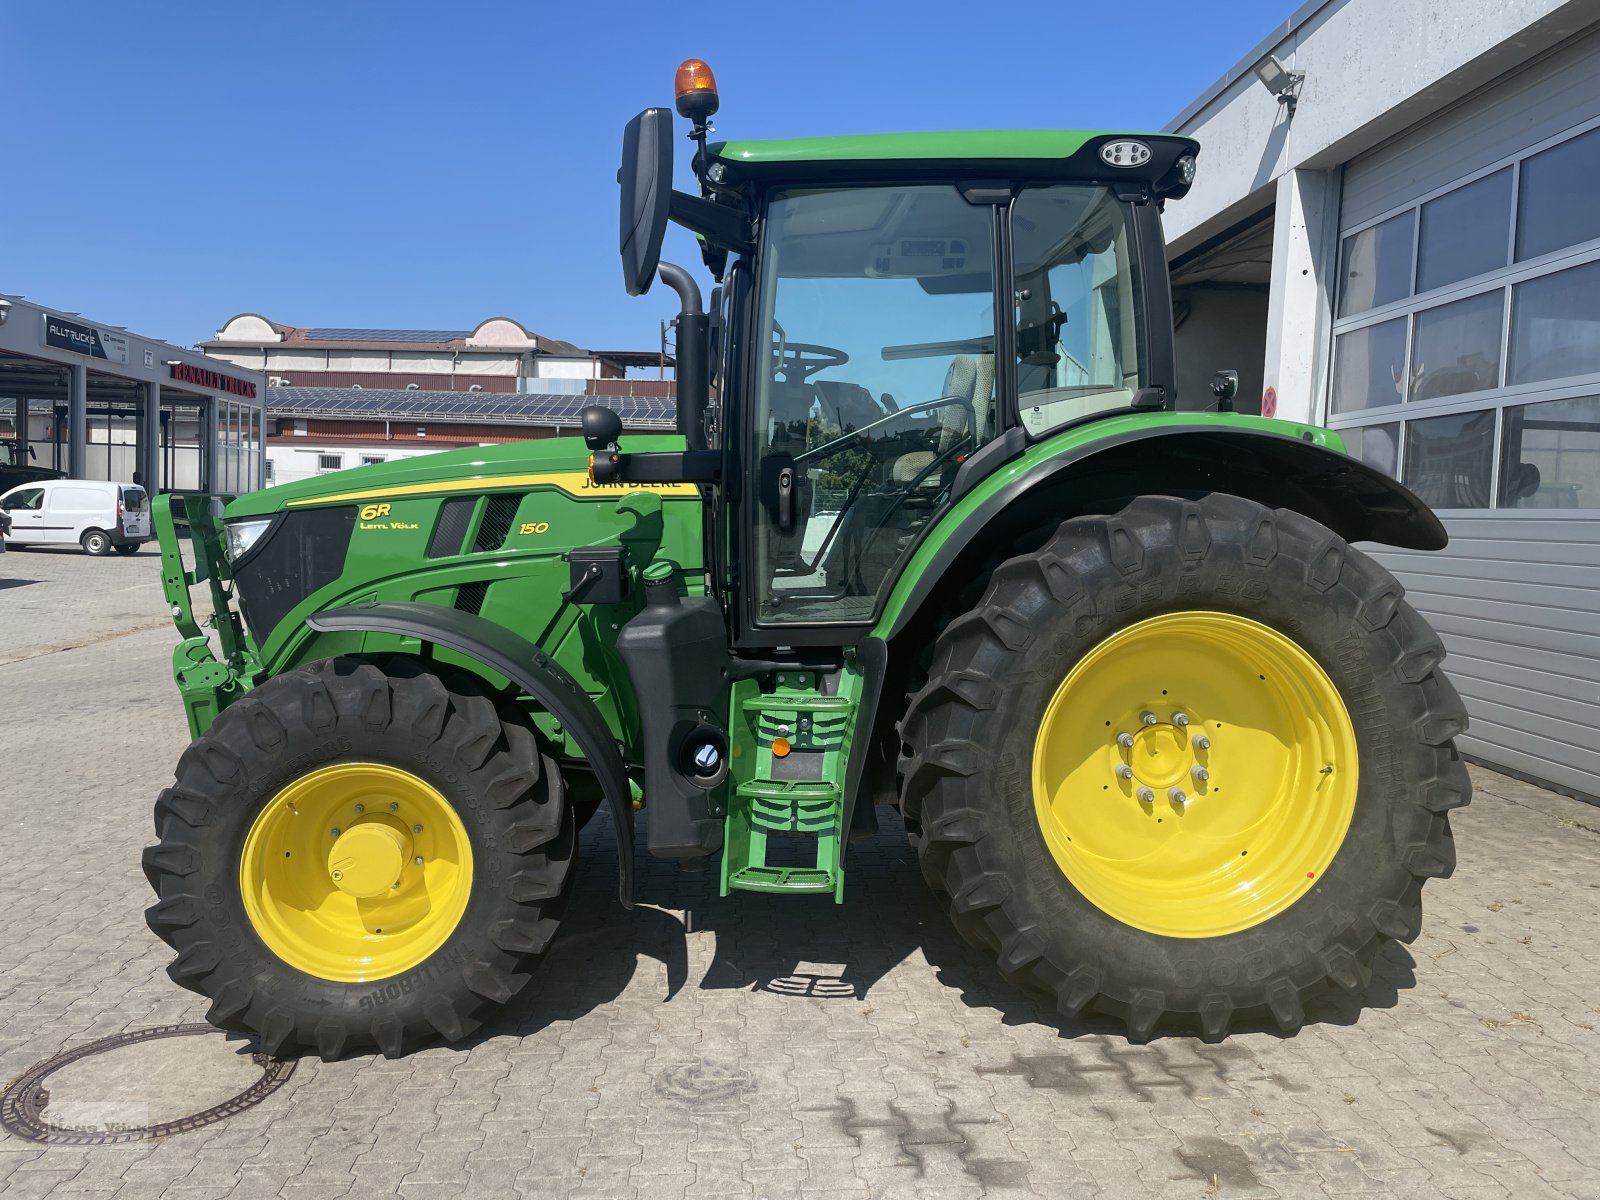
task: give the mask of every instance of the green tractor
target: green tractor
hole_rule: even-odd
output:
[[[580,826],[602,806],[614,828],[621,905],[635,904],[635,842],[686,870],[716,869],[722,895],[751,891],[835,904],[848,893],[849,843],[876,831],[879,806],[897,807],[927,882],[1008,980],[1047,993],[1064,1019],[1110,1013],[1137,1042],[1168,1026],[1220,1040],[1238,1019],[1298,1029],[1308,1000],[1330,984],[1361,997],[1380,947],[1418,935],[1421,885],[1454,867],[1448,811],[1468,802],[1470,781],[1453,744],[1466,714],[1440,667],[1444,649],[1389,575],[1350,543],[1440,549],[1447,535],[1427,506],[1320,428],[1234,413],[1225,372],[1212,396],[1178,396],[1161,208],[1188,191],[1199,147],[1179,135],[1054,131],[893,135],[707,144],[717,96],[708,70],[694,59],[679,70],[677,112],[691,121],[698,195],[672,191],[672,114],[649,108],[626,127],[620,249],[630,295],[662,279],[679,297],[677,433],[634,437],[608,408],[585,409],[578,437],[448,452],[305,480],[231,500],[186,499],[157,507],[166,594],[183,636],[173,665],[194,738],[156,805],[149,926],[176,951],[170,977],[209,999],[213,1024],[255,1034],[271,1054],[405,1053],[430,1039],[462,1040],[530,986],[572,891]],[[659,259],[668,220],[693,231],[718,286],[707,305],[689,271]],[[173,507],[191,520],[193,568],[180,556]],[[189,587],[209,583],[210,631],[194,617]]]
[[[34,465],[38,454],[24,438],[0,438],[0,493],[23,484],[65,478],[66,472]]]

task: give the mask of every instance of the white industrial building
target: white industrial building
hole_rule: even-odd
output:
[[[1600,3],[1530,0],[1441,5],[1432,0],[1315,0],[1297,10],[1168,126],[1201,140],[1200,174],[1190,195],[1166,210],[1183,395],[1193,400],[1219,367],[1241,371],[1240,409],[1331,425],[1356,454],[1399,477],[1439,511],[1453,539],[1441,554],[1379,553],[1448,643],[1448,671],[1467,701],[1473,724],[1463,750],[1484,762],[1590,799],[1600,797],[1600,390]]]

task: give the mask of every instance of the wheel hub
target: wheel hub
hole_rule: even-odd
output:
[[[1185,730],[1173,724],[1162,723],[1142,727],[1136,735],[1127,760],[1136,781],[1159,791],[1187,783],[1191,770],[1196,765]]]
[[[347,895],[362,899],[378,897],[395,888],[400,881],[402,867],[408,856],[409,839],[398,830],[381,821],[373,820],[359,824],[341,834],[330,851],[327,861],[330,877],[336,887]]]

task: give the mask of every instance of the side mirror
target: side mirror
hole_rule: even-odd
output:
[[[625,126],[622,159],[618,175],[620,190],[620,251],[627,294],[635,296],[646,294],[655,279],[668,215],[673,167],[671,113],[665,108],[650,108],[639,113]]]
[[[615,411],[605,407],[592,405],[585,408],[581,415],[581,427],[586,446],[592,451],[599,452],[614,448],[623,432],[621,418]]]
[[[1239,379],[1237,370],[1219,370],[1215,374],[1211,385],[1211,389],[1218,402],[1218,411],[1225,412],[1233,411],[1233,400],[1238,391]]]

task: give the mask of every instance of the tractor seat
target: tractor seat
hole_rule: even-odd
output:
[[[981,444],[987,438],[994,381],[994,359],[992,355],[959,355],[951,361],[943,391],[945,395],[971,403],[977,416],[976,444]],[[966,409],[955,403],[937,410],[938,429],[936,449],[909,452],[898,457],[891,468],[891,479],[894,484],[908,484],[933,463],[937,456],[953,449],[968,433],[969,416]]]

